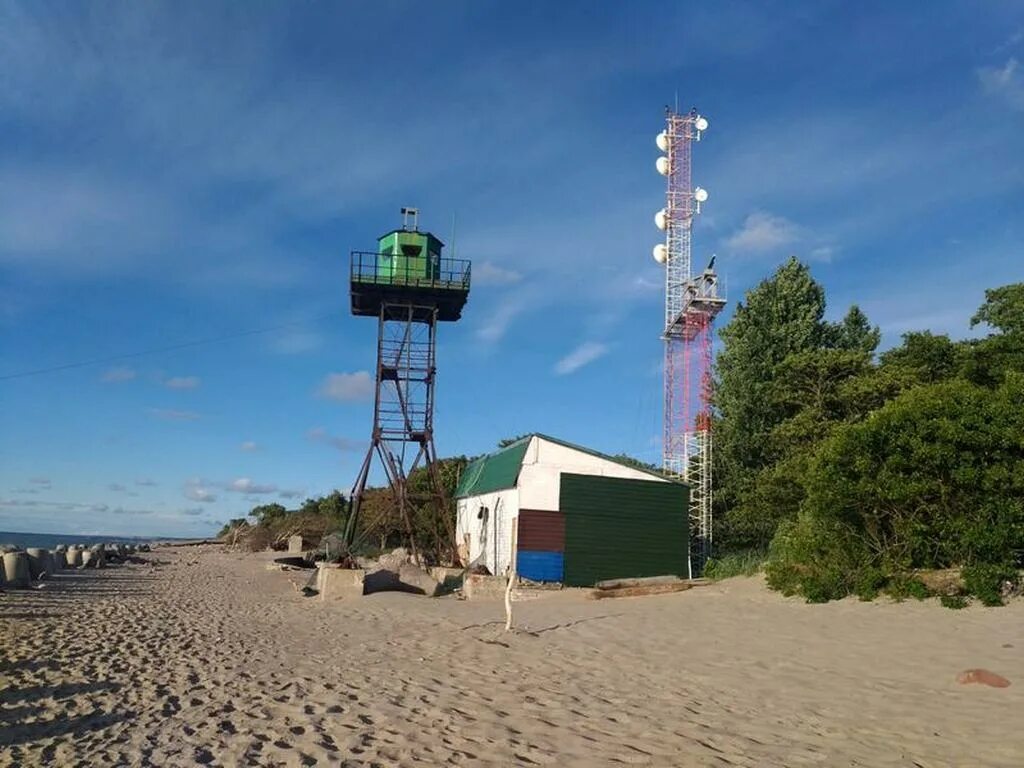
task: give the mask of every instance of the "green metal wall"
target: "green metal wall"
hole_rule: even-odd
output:
[[[565,516],[565,584],[569,586],[590,586],[605,579],[670,575],[687,576],[688,540],[687,512],[688,486],[679,484],[562,473],[560,487],[560,510]]]

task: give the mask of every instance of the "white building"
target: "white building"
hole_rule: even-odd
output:
[[[666,479],[655,470],[637,467],[609,456],[541,434],[533,434],[471,463],[462,474],[457,492],[457,543],[464,562],[483,564],[494,575],[506,574],[510,566],[513,527],[518,527],[517,572],[527,578],[582,586],[606,578],[666,575],[688,575],[687,486]]]

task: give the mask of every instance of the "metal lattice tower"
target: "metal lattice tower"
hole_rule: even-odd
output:
[[[352,490],[352,511],[345,531],[346,546],[353,548],[362,503],[374,455],[380,458],[414,558],[420,558],[412,516],[426,504],[432,504],[434,559],[438,562],[451,562],[455,554],[454,527],[447,513],[449,501],[440,478],[434,444],[434,389],[436,374],[436,342],[438,322],[458,320],[469,293],[470,262],[440,257],[443,244],[434,235],[417,230],[418,210],[403,207],[404,226],[380,237],[377,252],[352,252],[350,280],[353,315],[377,317],[378,324],[376,382],[371,443]],[[427,491],[412,493],[408,481],[412,473],[423,466],[427,473]]]
[[[699,575],[711,553],[712,537],[712,430],[711,407],[713,391],[712,344],[714,318],[724,306],[726,300],[718,295],[718,281],[713,258],[706,269],[694,276],[691,261],[692,223],[708,193],[691,184],[691,147],[707,127],[707,120],[695,112],[680,114],[668,109],[665,131],[657,137],[658,147],[667,154],[657,160],[658,171],[667,177],[666,207],[656,215],[656,225],[666,233],[665,243],[655,247],[655,259],[665,265],[665,322],[662,336],[665,342],[663,462],[665,471],[690,485],[689,517],[690,527],[691,576]]]

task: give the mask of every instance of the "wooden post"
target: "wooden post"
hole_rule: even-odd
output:
[[[518,534],[518,516],[516,516],[512,527],[510,547],[510,563],[508,579],[505,594],[505,602],[506,618],[505,631],[511,631],[513,622],[512,593],[516,578],[517,544]]]

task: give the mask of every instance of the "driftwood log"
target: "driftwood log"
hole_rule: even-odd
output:
[[[676,580],[677,581],[637,586],[625,586],[616,588],[596,589],[590,592],[588,596],[592,599],[599,599],[646,596],[678,592],[690,589],[692,585],[688,581]]]

